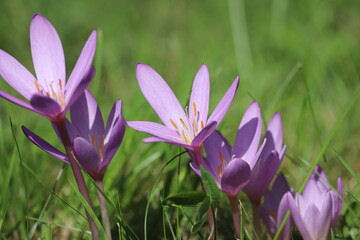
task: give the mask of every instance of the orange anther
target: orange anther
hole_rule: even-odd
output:
[[[195,102],[191,103],[193,104],[193,108],[194,116],[198,115],[197,114],[196,102],[195,104]]]
[[[171,119],[169,119],[171,123],[174,127],[175,129],[179,129],[178,128],[175,122]]]

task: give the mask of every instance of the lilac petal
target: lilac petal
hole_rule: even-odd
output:
[[[275,180],[272,186],[271,191],[267,191],[264,197],[264,207],[270,211],[277,212],[280,202],[283,196],[286,192],[290,191],[290,188],[287,181],[285,177],[281,172]]]
[[[109,129],[107,126],[108,131],[106,134],[105,138],[104,159],[104,165],[108,165],[111,160],[119,147],[122,141],[125,131],[126,124],[125,120],[122,115],[122,101],[119,99],[114,105],[112,111],[110,112],[114,112],[114,116],[113,120],[109,122],[110,126]]]
[[[205,126],[208,114],[209,102],[209,97],[210,89],[209,74],[207,66],[204,63],[200,68],[196,75],[193,83],[191,95],[189,105],[189,111],[190,123],[202,121]]]
[[[99,108],[95,99],[89,91],[85,90],[83,94],[73,103],[70,109],[71,119],[72,123],[79,131],[81,136],[91,141],[92,136],[96,136],[97,144],[101,141],[101,136],[105,136],[105,130],[103,118]]]
[[[75,154],[76,157],[79,162],[84,170],[91,175],[94,179],[98,180],[98,172],[100,169],[100,161],[99,156],[94,146],[85,139],[81,137],[76,137],[73,142],[73,146]]]
[[[37,146],[41,149],[48,153],[54,157],[66,163],[69,163],[66,155],[61,152],[50,144],[25,127],[26,126],[22,126],[22,129],[26,137]]]
[[[279,228],[281,224],[284,217],[289,209],[288,197],[287,196],[285,192],[284,194],[283,192],[282,197],[279,203],[277,213],[277,220],[276,224],[277,228]],[[284,227],[281,233],[280,238],[281,239],[286,240],[290,239],[291,229],[291,218],[289,218],[286,222]]]
[[[94,29],[92,32],[83,48],[65,87],[65,102],[70,105],[82,94],[82,92],[90,82],[95,72],[92,66],[93,59],[95,54],[97,38],[97,33]]]
[[[28,102],[25,102],[7,93],[0,90],[0,97],[4,98],[4,99],[17,105],[26,109],[43,115],[43,113],[39,111],[38,110],[33,108]]]
[[[277,230],[277,228],[275,220],[273,216],[272,217],[272,212],[270,212],[265,208],[262,206],[260,206],[258,210],[259,210],[259,214],[262,220],[271,236],[274,236]]]
[[[30,26],[30,33],[31,49],[33,61],[34,66],[38,80],[41,86],[45,86],[49,87],[50,83],[57,83],[53,85],[55,92],[57,92],[62,89],[57,89],[60,80],[62,82],[62,86],[65,86],[65,81],[66,75],[64,54],[61,42],[59,37],[55,29],[49,21],[43,16],[39,14],[35,14],[32,19]]]
[[[71,141],[77,137],[81,136],[80,135],[79,131],[76,128],[68,119],[65,119],[66,128],[70,139],[71,139]],[[55,124],[52,121],[52,126],[59,139],[62,141],[61,136]]]
[[[234,160],[230,161],[223,171],[223,174],[221,178],[221,189],[226,193],[231,196],[236,196],[239,192],[246,184],[249,180],[251,175],[251,170],[248,164],[244,161],[240,159],[232,159]]]
[[[274,145],[275,150],[280,153],[282,149],[283,139],[283,135],[282,122],[280,114],[276,112],[273,116],[268,125],[267,129],[267,133],[270,134],[271,134]]]
[[[297,205],[290,192],[289,192],[284,196],[286,196],[289,208],[291,212],[292,219],[293,219],[295,223],[297,228],[301,234],[304,239],[305,240],[312,240],[312,237],[309,232],[305,224],[305,219],[301,216],[299,206]],[[295,196],[298,198],[299,196],[302,197],[299,195]]]
[[[252,170],[250,182],[245,186],[244,191],[248,196],[253,203],[259,204],[262,196],[264,195],[280,164],[278,153],[274,151],[272,151],[269,156],[265,159],[260,159]]]
[[[188,126],[187,118],[183,109],[173,92],[168,85],[158,73],[148,65],[142,63],[138,63],[136,67],[136,76],[141,90],[146,99],[162,121],[167,127],[175,130],[176,129],[181,126],[181,118]]]
[[[130,127],[138,131],[144,132],[154,136],[160,138],[164,139],[165,141],[177,143],[183,143],[183,140],[181,139],[176,131],[165,126],[157,123],[145,121],[128,121],[127,123],[129,127]]]
[[[202,129],[193,140],[191,144],[193,146],[199,146],[215,131],[217,124],[216,122],[211,122],[211,123],[205,126],[206,127]]]
[[[192,160],[189,164],[190,167],[195,173],[196,174],[200,177],[201,177],[201,172],[199,166],[193,161]]]
[[[219,124],[225,115],[229,108],[232,102],[238,88],[239,84],[239,77],[236,77],[232,84],[214,110],[208,120],[208,122],[212,122],[213,121],[217,122],[217,124]]]
[[[36,91],[35,86],[35,77],[21,64],[13,57],[4,51],[0,49],[0,75],[8,84],[22,95],[28,100],[31,98],[32,94]]]
[[[335,229],[336,228],[340,218],[342,207],[343,190],[343,186],[341,178],[338,178],[337,184],[338,188],[338,192],[336,193],[333,191],[331,191],[333,198],[332,197],[333,207],[333,211],[331,224],[331,228]]]
[[[43,95],[37,94],[35,94],[31,97],[30,102],[31,106],[39,112],[43,113],[45,115],[50,118],[56,117],[57,115],[61,113],[62,110],[59,104],[54,100],[53,99]]]
[[[317,240],[318,238],[319,240],[321,239],[317,237],[322,237],[317,235],[319,230],[316,223],[319,221],[319,216],[320,212],[318,208],[312,203],[310,203],[305,211],[305,215],[303,217],[304,222],[308,231],[308,232],[312,237],[311,239]]]
[[[322,240],[326,240],[328,235],[331,221],[332,209],[332,200],[330,192],[326,192],[328,193],[324,193],[323,202],[322,200],[321,206],[320,213],[317,217],[317,219],[314,225],[314,229],[315,229],[317,233],[317,237],[316,239]]]
[[[239,126],[232,152],[235,156],[244,160],[248,162],[251,168],[253,168],[256,162],[256,154],[258,147],[261,133],[262,123],[260,108],[256,101],[251,103],[245,113],[243,117]]]
[[[70,89],[70,86],[69,88],[69,92],[67,92],[68,94],[64,96],[66,97],[65,98],[70,100],[66,101],[65,111],[77,100],[88,86],[95,75],[95,68],[92,66],[91,66],[89,71],[85,74],[84,74],[83,78],[78,81],[78,85],[77,85]]]
[[[220,166],[225,166],[231,159],[231,147],[228,142],[222,135],[219,131],[214,131],[204,142],[204,147],[207,157],[204,162],[208,165],[208,169],[207,170],[215,176],[219,177],[219,173],[218,168]]]
[[[141,140],[145,143],[159,142],[163,142],[166,140],[156,137],[148,137]]]

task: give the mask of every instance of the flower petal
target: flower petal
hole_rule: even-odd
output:
[[[79,131],[81,136],[85,138],[90,141],[92,136],[95,136],[97,144],[99,144],[101,136],[105,136],[105,130],[103,118],[97,103],[95,99],[89,90],[85,90],[83,94],[73,103],[70,109],[71,119],[72,123]]]
[[[37,146],[41,149],[48,153],[54,157],[66,163],[69,163],[68,160],[67,156],[63,153],[44,140],[28,129],[24,126],[22,126],[22,129],[26,137]]]
[[[210,86],[209,78],[209,74],[207,66],[204,63],[200,68],[196,75],[193,83],[191,95],[189,105],[189,111],[190,123],[193,123],[193,121],[202,121],[206,126],[207,115],[208,117],[209,100]]]
[[[249,180],[251,175],[251,170],[247,162],[244,161],[236,158],[229,162],[223,171],[223,175],[221,178],[221,189],[227,194],[231,196],[236,196],[239,192],[246,184]]]
[[[31,106],[38,111],[42,113],[46,116],[50,118],[54,118],[55,117],[62,112],[62,110],[59,104],[54,100],[53,99],[43,95],[37,94],[35,94],[31,97],[30,102]]]
[[[142,142],[147,143],[160,142],[164,142],[165,140],[161,138],[155,137],[148,137],[143,139],[142,138]]]
[[[44,115],[44,114],[36,109],[33,108],[28,102],[24,102],[24,101],[17,98],[7,93],[0,90],[0,97],[4,98],[6,100],[19,106],[34,112]]]
[[[250,182],[243,189],[253,203],[258,204],[260,203],[261,198],[265,193],[278,168],[280,164],[280,160],[277,151],[272,151],[269,156],[265,159],[259,159],[255,166],[252,170]]]
[[[207,171],[208,170],[211,174],[217,178],[220,178],[218,168],[220,166],[224,166],[229,162],[231,161],[231,147],[228,142],[222,135],[219,131],[215,131],[205,140],[203,145],[207,156],[204,160],[204,165],[206,164],[208,167]]]
[[[239,77],[236,77],[232,84],[214,110],[208,120],[208,122],[212,122],[213,121],[217,122],[217,124],[219,124],[225,115],[229,108],[232,102],[238,88],[239,84]]]
[[[264,206],[268,211],[277,212],[281,200],[283,196],[286,192],[290,191],[290,188],[287,181],[285,177],[281,172],[277,177],[272,185],[271,191],[267,191],[264,197]]]
[[[185,124],[189,125],[187,118],[183,109],[173,92],[168,85],[163,79],[156,71],[146,64],[138,63],[136,67],[136,76],[141,90],[146,99],[162,121],[167,127],[174,130],[181,125],[181,119]]]
[[[271,138],[274,144],[274,147],[277,152],[280,153],[282,149],[283,139],[283,133],[282,122],[280,114],[277,111],[273,116],[268,125],[267,130],[267,135],[270,135],[271,133]]]
[[[97,38],[97,33],[94,29],[89,37],[83,48],[79,57],[73,69],[71,74],[65,87],[65,102],[70,105],[81,95],[83,90],[87,87],[95,73],[95,71],[92,66],[93,59],[95,54]]]
[[[287,197],[286,193],[284,193],[281,195],[282,197],[279,203],[277,213],[277,223],[276,221],[277,228],[279,228],[281,224],[284,217],[289,209],[288,197]],[[291,231],[291,218],[288,218],[282,231],[279,239],[288,240],[290,239]],[[273,188],[275,187],[274,185]]]
[[[110,114],[110,115],[114,117],[109,118],[110,121],[106,124],[111,126],[107,127],[108,131],[107,130],[105,138],[104,159],[104,163],[102,164],[108,165],[111,160],[119,147],[122,141],[125,132],[126,124],[125,120],[122,115],[122,102],[119,98],[118,102],[117,100],[114,105]]]
[[[343,189],[342,182],[341,178],[338,178],[337,184],[338,188],[338,192],[336,193],[335,191],[331,191],[333,207],[332,206],[331,228],[334,229],[337,227],[341,213],[342,207]]]
[[[48,87],[54,82],[53,87],[56,93],[57,92],[62,89],[58,89],[58,83],[59,79],[64,87],[65,81],[66,76],[65,65],[64,53],[60,39],[55,29],[51,23],[43,16],[39,14],[35,14],[32,19],[30,26],[30,32],[31,50],[35,71],[39,82],[41,86]]]
[[[253,168],[256,162],[256,155],[258,147],[261,134],[262,122],[260,107],[256,101],[251,103],[245,113],[243,117],[239,126],[232,152],[235,156],[244,160],[248,162],[251,168]]]
[[[288,203],[289,208],[291,212],[292,219],[293,219],[295,223],[297,228],[301,234],[304,240],[312,240],[312,236],[309,232],[305,224],[305,219],[301,216],[299,207],[296,203],[290,192],[289,192],[284,196],[286,196]],[[299,195],[295,196],[297,197],[297,198],[302,196]]]
[[[165,141],[184,144],[182,139],[181,139],[176,131],[165,126],[157,123],[145,121],[128,121],[127,124],[130,127],[138,131],[144,132],[154,136],[165,140]]]
[[[100,169],[100,159],[98,154],[94,146],[85,139],[81,137],[76,137],[73,142],[73,146],[75,154],[76,157],[79,162],[84,170],[92,176],[95,180],[99,179],[98,173]]]
[[[0,76],[13,88],[28,100],[31,98],[32,94],[36,91],[35,86],[35,77],[20,63],[13,57],[4,51],[0,49]]]
[[[217,126],[217,123],[215,122],[211,122],[211,123],[207,125],[196,135],[191,144],[193,146],[200,146],[215,130]]]
[[[316,240],[317,239],[322,240],[326,240],[330,229],[330,225],[332,218],[331,219],[332,213],[332,205],[333,207],[332,199],[330,191],[328,192],[323,194],[323,199],[321,205],[320,213],[317,217],[316,221],[314,225],[314,230],[316,230],[317,236]]]

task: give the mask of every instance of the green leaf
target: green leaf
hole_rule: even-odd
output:
[[[191,192],[184,192],[171,195],[163,200],[162,204],[164,205],[175,206],[193,206],[203,201],[206,196],[207,195],[203,192],[199,192],[193,191]]]
[[[202,180],[207,196],[209,196],[210,200],[210,205],[214,207],[218,207],[219,206],[220,198],[221,198],[220,191],[217,186],[213,178],[210,173],[207,172],[203,166],[200,167]]]
[[[193,225],[192,227],[192,231],[193,233],[197,233],[201,228],[205,222],[207,220],[203,218],[205,217],[204,216],[208,211],[210,204],[210,200],[208,196],[206,196],[200,205],[197,212],[196,217],[196,221]]]

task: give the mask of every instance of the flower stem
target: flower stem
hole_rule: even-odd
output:
[[[259,213],[259,205],[254,203],[250,204],[252,205],[253,224],[255,231],[258,231],[256,232],[255,233],[255,237],[260,236],[262,236],[263,231],[262,228],[261,221]]]
[[[97,186],[98,186],[101,191],[97,190],[98,197],[100,205],[101,211],[102,221],[107,235],[109,240],[111,240],[112,239],[111,234],[111,230],[109,218],[106,206],[106,199],[103,194],[104,190],[103,182],[101,181],[96,181]]]
[[[230,202],[232,215],[233,221],[236,237],[236,238],[241,240],[242,239],[241,232],[240,215],[240,213],[238,205],[238,200],[236,196],[228,196]]]
[[[67,131],[65,118],[62,118],[57,121],[53,121],[53,122],[56,127],[58,131],[66,151],[69,161],[72,170],[77,184],[80,192],[84,197],[87,202],[92,209],[93,209],[93,204],[90,198],[88,190],[83,176],[79,165],[74,153],[70,138]],[[89,224],[91,232],[92,232],[92,239],[97,240],[99,236],[99,232],[97,227],[94,221],[91,217],[89,213],[85,210]]]

